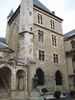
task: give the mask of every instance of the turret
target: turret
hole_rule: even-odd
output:
[[[34,59],[33,54],[33,0],[21,0],[20,15],[19,30],[20,39],[19,40],[19,60],[23,61],[23,62],[27,63],[27,60],[29,60],[33,61],[33,57]]]
[[[14,14],[13,9],[12,9],[7,18],[8,21],[12,16]]]

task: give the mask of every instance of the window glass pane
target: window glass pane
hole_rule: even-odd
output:
[[[53,54],[53,57],[54,63],[58,63],[58,55],[57,54]]]
[[[56,37],[57,36],[52,35],[52,44],[53,46],[57,46]]]
[[[44,38],[43,40],[44,37],[43,36],[43,31],[38,30],[38,40],[39,42],[43,42]]]
[[[55,25],[54,20],[50,19],[50,28],[54,30],[55,30]]]
[[[40,60],[44,61],[45,59],[44,51],[39,50],[39,60]]]
[[[40,14],[38,14],[38,23],[40,24],[44,23],[42,21],[42,15]]]

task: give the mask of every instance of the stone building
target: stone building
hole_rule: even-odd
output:
[[[4,48],[4,50],[1,54],[1,58],[3,53],[6,55],[7,53],[7,57],[3,56],[3,58],[7,58],[4,63],[4,59],[1,59],[0,70],[2,74],[0,79],[1,80],[3,84],[4,82],[3,88],[5,87],[9,97],[22,96],[26,97],[29,96],[33,88],[33,83],[32,79],[35,74],[37,75],[38,79],[38,87],[40,90],[44,87],[46,87],[47,88],[49,92],[53,92],[56,90],[60,90],[63,92],[65,92],[69,90],[68,82],[68,78],[66,65],[65,56],[64,45],[62,27],[62,19],[55,15],[55,13],[53,10],[52,12],[45,7],[40,1],[36,0],[21,0],[21,4],[14,13],[11,11],[8,17],[7,23],[6,38],[5,37],[7,47],[8,48]],[[9,86],[9,88],[6,86],[6,82]],[[7,52],[8,50],[9,52],[8,54]],[[4,75],[4,78],[1,78],[3,77]]]
[[[69,84],[70,90],[71,90],[75,89],[75,29],[65,34],[64,35],[65,51],[66,55],[66,59],[68,72]]]

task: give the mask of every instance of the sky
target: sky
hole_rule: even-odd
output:
[[[41,2],[51,11],[55,11],[55,15],[63,19],[62,26],[63,30],[63,34],[64,34],[74,29],[75,29],[75,0],[38,0]],[[12,9],[13,9],[14,13],[15,11],[19,5],[21,1],[22,0],[1,0],[0,5],[0,37],[5,37],[6,29],[7,21],[7,17]]]

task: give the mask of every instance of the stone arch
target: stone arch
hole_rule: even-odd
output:
[[[18,91],[23,90],[25,89],[25,81],[26,83],[25,78],[26,74],[25,76],[25,71],[21,69],[19,69],[19,71],[18,69],[16,73],[17,83],[17,90],[20,90]]]
[[[63,77],[61,72],[58,70],[55,74],[56,85],[62,85],[62,81]]]
[[[38,85],[44,85],[44,73],[42,69],[40,68],[39,67],[36,71],[36,74],[38,78]]]
[[[0,69],[4,67],[9,68],[12,72],[12,66],[11,68],[9,64],[1,64],[0,67]]]
[[[0,88],[4,89],[4,90],[7,90],[7,91],[10,90],[11,87],[11,71],[10,68],[7,67],[2,67],[0,68]],[[1,90],[1,89],[0,90]]]

